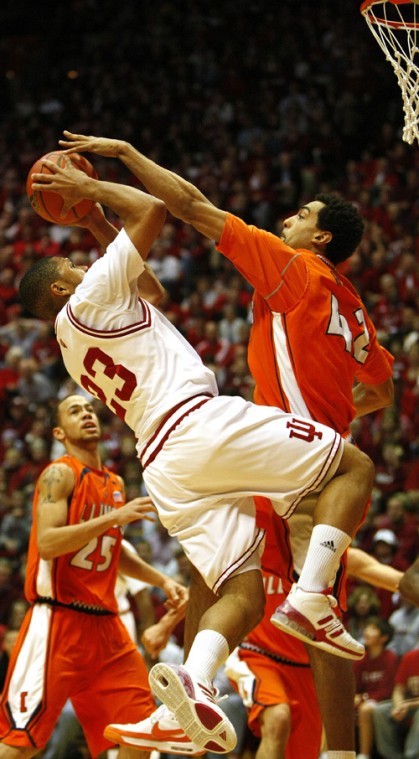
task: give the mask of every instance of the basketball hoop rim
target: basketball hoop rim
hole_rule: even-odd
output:
[[[360,12],[371,24],[381,26],[389,27],[393,29],[406,29],[419,30],[419,23],[394,21],[384,18],[377,18],[372,12],[372,6],[377,5],[383,5],[386,0],[364,0],[360,7]]]

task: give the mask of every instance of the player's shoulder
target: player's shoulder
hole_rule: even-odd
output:
[[[68,487],[73,487],[76,473],[73,463],[74,457],[67,456],[63,456],[49,463],[42,471],[38,479],[38,487],[53,486],[65,489]]]

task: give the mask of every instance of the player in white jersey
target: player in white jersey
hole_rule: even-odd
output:
[[[144,260],[166,217],[163,203],[135,188],[91,179],[67,164],[64,169],[46,162],[51,174],[34,174],[34,188],[60,192],[65,201],[63,212],[84,196],[109,207],[123,219],[124,226],[101,260],[96,261],[88,271],[63,258],[54,257],[37,262],[21,279],[20,294],[24,306],[38,317],[54,321],[64,362],[73,379],[115,411],[135,432],[146,487],[167,530],[179,539],[188,557],[220,599],[201,618],[199,630],[184,666],[156,664],[149,676],[154,693],[167,705],[189,737],[204,749],[228,752],[235,746],[234,728],[214,701],[212,678],[229,653],[262,618],[264,601],[258,551],[264,532],[256,528],[253,494],[268,496],[279,514],[288,519],[305,494],[319,490],[318,517],[333,525],[337,516],[349,536],[353,536],[372,488],[373,467],[369,459],[329,428],[271,407],[256,406],[240,397],[219,397],[214,375],[160,311],[138,298],[137,281],[144,269]],[[348,658],[363,658],[363,647],[346,632],[333,609],[333,599],[325,593],[307,593],[307,613],[313,632],[311,643]],[[333,559],[337,569],[341,551]],[[300,629],[298,617],[292,623]]]

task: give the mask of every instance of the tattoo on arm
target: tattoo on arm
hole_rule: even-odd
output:
[[[45,473],[43,477],[43,483],[46,488],[46,491],[42,498],[42,503],[51,503],[55,502],[56,498],[54,498],[52,491],[53,486],[59,484],[63,479],[63,473],[58,466],[51,465]]]

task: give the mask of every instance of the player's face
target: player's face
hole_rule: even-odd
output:
[[[90,442],[99,440],[101,433],[99,421],[97,416],[91,403],[82,396],[72,395],[62,401],[59,406],[59,421],[56,429],[60,430],[63,437],[63,443],[66,440],[76,443]]]
[[[71,259],[67,258],[61,258],[59,261],[60,276],[67,284],[71,286],[71,289],[75,289],[82,280],[88,268],[86,265],[75,265]]]
[[[318,221],[318,213],[324,204],[318,201],[313,201],[299,209],[295,215],[288,218],[284,221],[281,238],[287,245],[294,249],[303,248],[310,250],[316,250],[316,246],[315,237],[319,230],[317,225]]]

